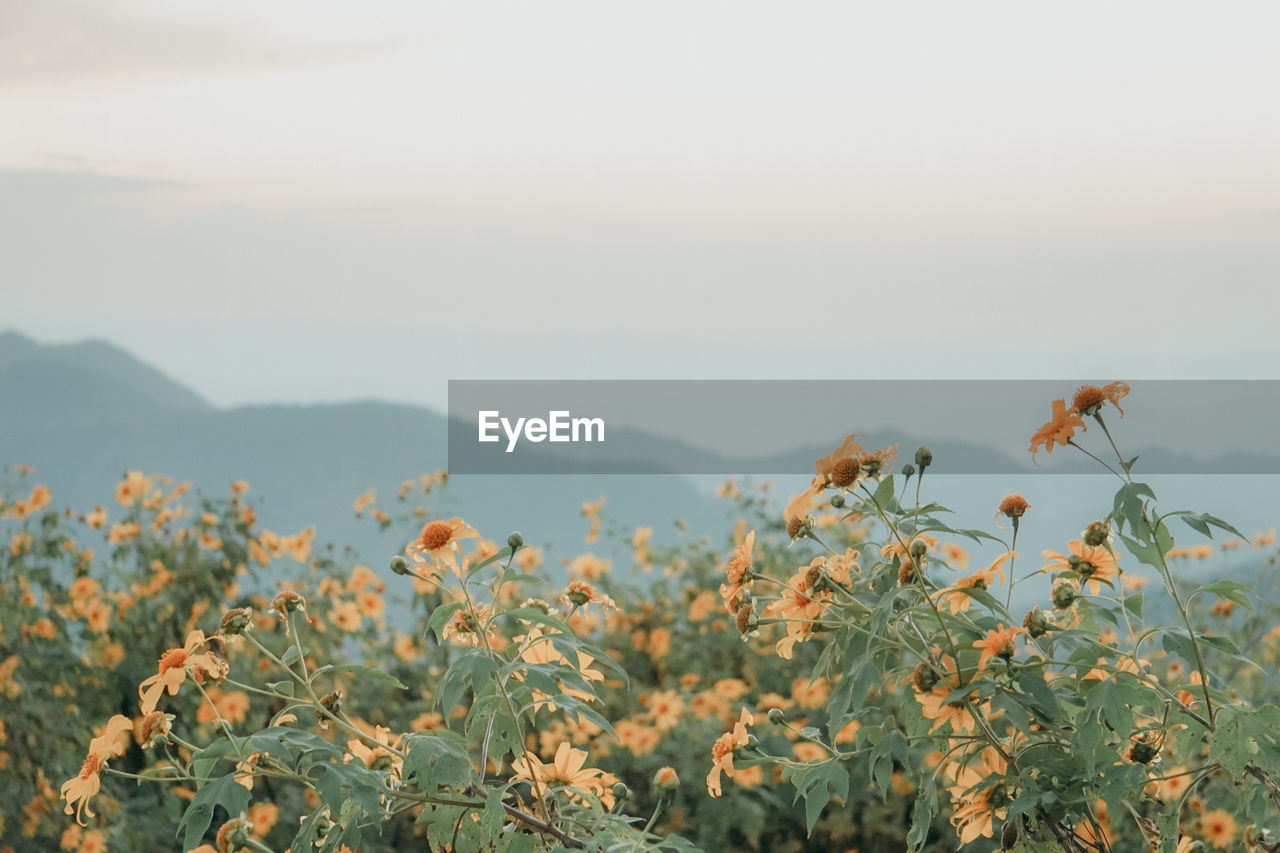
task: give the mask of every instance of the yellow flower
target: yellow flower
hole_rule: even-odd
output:
[[[612,787],[618,781],[616,777],[599,769],[584,767],[589,754],[585,750],[573,749],[566,740],[559,744],[552,763],[544,763],[535,756],[528,754],[515,759],[512,764],[515,779],[525,780],[542,788],[545,795],[556,789],[567,789],[571,799],[580,801],[584,795],[594,796],[607,808],[611,808],[614,802]]]
[[[1044,568],[1048,572],[1068,572],[1078,576],[1092,594],[1100,594],[1102,582],[1110,583],[1119,577],[1119,568],[1114,556],[1103,546],[1089,547],[1081,540],[1072,540],[1067,543],[1071,555],[1063,555],[1050,550],[1043,551],[1042,556],[1049,558]]]

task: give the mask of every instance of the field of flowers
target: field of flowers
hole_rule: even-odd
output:
[[[1034,521],[1036,495],[1011,494],[965,528],[930,498],[930,450],[865,449],[854,435],[815,463],[811,485],[777,512],[767,486],[728,481],[720,494],[740,509],[737,525],[669,547],[652,544],[649,529],[612,529],[600,500],[583,506],[587,545],[622,535],[630,544],[631,566],[584,552],[554,568],[516,532],[479,530],[426,508],[448,478],[433,474],[406,481],[393,502],[362,494],[352,509],[407,542],[401,553],[363,564],[310,529],[275,533],[259,525],[247,481],[215,496],[146,472],[128,472],[98,507],[61,507],[33,469],[15,466],[0,496],[0,850],[141,851],[675,851],[1103,851],[1280,850],[1280,612],[1273,593],[1227,579],[1195,586],[1178,572],[1184,560],[1251,548],[1260,567],[1276,561],[1275,543],[1206,513],[1164,508],[1124,450],[1124,430],[1140,428],[1140,411],[1121,421],[1128,386],[1118,382],[1055,400],[1029,451],[1086,453],[1113,476],[1114,491],[1098,495],[1098,511],[1044,554],[1018,553],[1019,528]],[[990,565],[969,565],[972,543],[997,544],[1000,554]],[[1015,587],[1039,603],[1014,611]]]

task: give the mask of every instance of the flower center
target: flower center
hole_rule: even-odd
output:
[[[101,758],[95,753],[90,753],[87,757],[82,766],[80,774],[81,780],[98,773],[101,765]]]
[[[431,551],[444,547],[449,543],[453,535],[453,531],[445,521],[432,521],[422,529],[419,540],[424,548]]]
[[[172,669],[181,668],[185,663],[188,656],[184,648],[176,648],[166,651],[159,661],[161,674]]]

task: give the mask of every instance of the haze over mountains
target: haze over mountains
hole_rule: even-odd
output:
[[[371,521],[354,519],[351,501],[368,488],[378,488],[378,504],[395,514],[395,493],[403,480],[443,468],[446,462],[445,417],[428,409],[370,401],[323,405],[272,405],[221,409],[115,346],[100,341],[46,346],[14,332],[3,332],[0,343],[0,465],[32,463],[58,499],[82,509],[110,502],[114,484],[128,468],[190,480],[207,494],[222,495],[231,481],[249,479],[265,525],[284,532],[315,523],[320,540],[354,546],[364,561],[377,562],[400,550],[402,535],[381,535]],[[531,544],[555,543],[554,555],[578,554],[587,525],[580,515],[582,501],[598,498],[606,486],[592,476],[506,477],[453,477],[447,489],[427,501],[439,514],[462,514],[486,535],[501,542],[512,529],[521,529]],[[633,524],[652,523],[661,539],[679,517],[698,530],[723,530],[727,507],[700,494],[692,484],[677,477],[630,477],[610,480],[608,512]]]
[[[403,547],[404,529],[382,535],[371,521],[354,518],[351,501],[370,487],[378,489],[378,505],[396,513],[395,491],[404,480],[446,466],[448,421],[443,414],[424,408],[371,401],[317,405],[260,405],[223,409],[112,344],[99,341],[47,346],[12,331],[0,333],[0,465],[32,463],[58,499],[82,510],[110,502],[114,483],[127,468],[191,480],[204,492],[220,496],[234,479],[249,479],[265,526],[285,533],[315,523],[320,541],[353,546],[364,562],[378,564]],[[498,541],[517,528],[531,544],[548,545],[551,562],[591,549],[627,564],[628,550],[604,542],[584,546],[581,503],[608,494],[607,515],[627,527],[651,525],[657,541],[674,540],[676,519],[687,522],[688,535],[722,543],[735,517],[731,506],[709,495],[706,481],[672,474],[639,476],[592,473],[589,459],[563,475],[454,476],[446,490],[427,499],[436,515],[463,515],[485,535]],[[1022,475],[934,477],[932,496],[956,509],[958,526],[982,526],[1003,493],[1017,489],[1029,495],[1038,516],[1025,534],[1031,555],[1044,547],[1063,548],[1062,540],[1108,509],[1113,484],[1100,477],[1045,477],[1030,471]],[[1165,502],[1216,513],[1246,529],[1271,527],[1280,517],[1280,478],[1257,475],[1246,477],[1182,477],[1160,487]],[[842,435],[834,433],[827,439],[752,462],[746,471],[795,471],[794,479],[780,483],[781,497],[804,486],[813,459],[830,451]],[[659,448],[669,471],[707,470],[707,451],[659,436],[639,435],[638,443]],[[1025,461],[990,447],[933,442],[940,471],[952,457],[991,458],[993,470],[1025,469]],[[1213,468],[1215,463],[1167,453],[1159,464],[1190,473]],[[917,443],[910,434],[870,434],[869,446],[901,441],[908,456]],[[1059,470],[1090,471],[1087,459],[1063,469],[1058,453]],[[812,438],[820,431],[816,423],[807,427]]]

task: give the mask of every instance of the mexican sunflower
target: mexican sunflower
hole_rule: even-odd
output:
[[[830,454],[814,461],[815,477],[814,483],[820,482],[824,487],[830,483],[835,475],[835,479],[850,481],[854,478],[844,475],[844,466],[852,462],[855,475],[857,470],[856,461],[862,450],[861,446],[855,439],[866,437],[860,434],[851,434],[844,439],[840,445]],[[841,485],[848,485],[848,482],[842,482]],[[837,472],[837,468],[843,469]]]
[[[999,657],[1007,661],[1012,658],[1015,652],[1015,644],[1017,636],[1025,633],[1025,629],[1020,627],[1006,629],[1002,624],[996,630],[988,630],[985,638],[974,642],[973,647],[982,651],[977,668],[982,669],[992,657]]]
[[[744,706],[741,710],[739,719],[734,725],[732,730],[719,736],[712,748],[713,764],[706,781],[709,794],[713,797],[722,796],[721,775],[723,773],[732,779],[736,772],[733,763],[733,754],[735,749],[747,745],[749,738],[747,727],[754,724],[754,717]]]
[[[1119,412],[1123,418],[1124,413],[1119,404],[1119,400],[1128,395],[1130,389],[1129,385],[1123,382],[1114,382],[1102,387],[1091,385],[1083,385],[1073,395],[1071,411],[1078,414],[1089,415],[1096,415],[1104,402],[1110,402]]]
[[[458,571],[456,552],[461,539],[479,539],[479,533],[460,518],[456,517],[448,520],[435,520],[427,522],[422,528],[417,538],[406,546],[405,552],[417,568],[424,570],[428,568],[427,559],[438,565],[447,565]]]
[[[969,608],[972,600],[968,590],[984,590],[994,585],[1004,583],[1005,577],[1002,566],[1006,561],[1017,556],[1017,552],[1010,551],[998,558],[985,569],[979,570],[970,576],[961,578],[951,587],[940,592],[939,601],[948,605],[952,613],[966,612]]]
[[[1120,571],[1114,555],[1104,546],[1088,546],[1081,540],[1072,540],[1067,543],[1071,555],[1063,555],[1050,550],[1043,551],[1041,555],[1047,559],[1044,569],[1049,572],[1069,572],[1077,575],[1093,595],[1100,594],[1102,583],[1112,584],[1118,577]]]
[[[809,567],[805,566],[791,578],[781,598],[770,603],[763,612],[766,617],[778,617],[786,621],[787,635],[777,643],[776,650],[780,657],[790,660],[796,643],[804,641],[811,632],[815,621],[823,615],[831,595],[829,591],[815,592],[809,579]]]
[[[916,701],[920,704],[922,716],[934,722],[929,731],[933,733],[944,725],[949,725],[952,732],[956,734],[965,734],[974,732],[976,724],[973,716],[963,701],[946,701],[954,691],[954,687],[945,682],[935,686],[928,692],[915,694]]]
[[[1084,422],[1075,409],[1067,409],[1064,398],[1052,402],[1051,419],[1040,427],[1031,438],[1029,451],[1035,460],[1036,453],[1042,448],[1048,453],[1052,453],[1054,446],[1066,446],[1069,440],[1074,436],[1075,428],[1086,429]]]
[[[370,737],[380,745],[372,747],[368,746],[364,739],[354,738],[348,741],[348,760],[352,757],[359,759],[370,769],[389,769],[392,775],[398,778],[401,770],[402,759],[395,749],[399,740],[398,736],[393,738],[388,727],[376,726],[373,733]]]
[[[726,610],[731,613],[736,612],[741,601],[741,592],[746,585],[751,582],[747,575],[753,565],[753,553],[756,531],[753,529],[747,533],[742,543],[736,546],[735,551],[726,568],[726,577],[729,583],[720,585],[719,591],[724,600]]]
[[[166,689],[170,695],[176,695],[190,668],[194,677],[200,678],[207,674],[215,679],[224,675],[223,662],[210,653],[197,651],[205,645],[205,636],[201,630],[193,630],[188,634],[184,647],[168,649],[160,658],[157,674],[146,678],[139,686],[140,705],[142,714],[149,714],[155,710],[159,700]]]
[[[522,779],[546,788],[569,788],[571,799],[580,800],[583,793],[596,797],[606,809],[611,808],[615,800],[612,788],[619,781],[614,775],[595,768],[584,767],[589,754],[585,750],[573,749],[566,740],[559,744],[552,763],[545,763],[529,752],[511,762],[515,779]]]
[[[120,746],[120,735],[133,729],[133,724],[130,719],[121,715],[115,715],[108,721],[104,733],[90,742],[87,756],[78,775],[65,782],[60,789],[62,799],[66,800],[65,814],[75,814],[78,823],[85,825],[84,816],[95,817],[94,813],[89,809],[89,800],[100,791],[100,773],[107,760],[118,755],[123,751]]]

